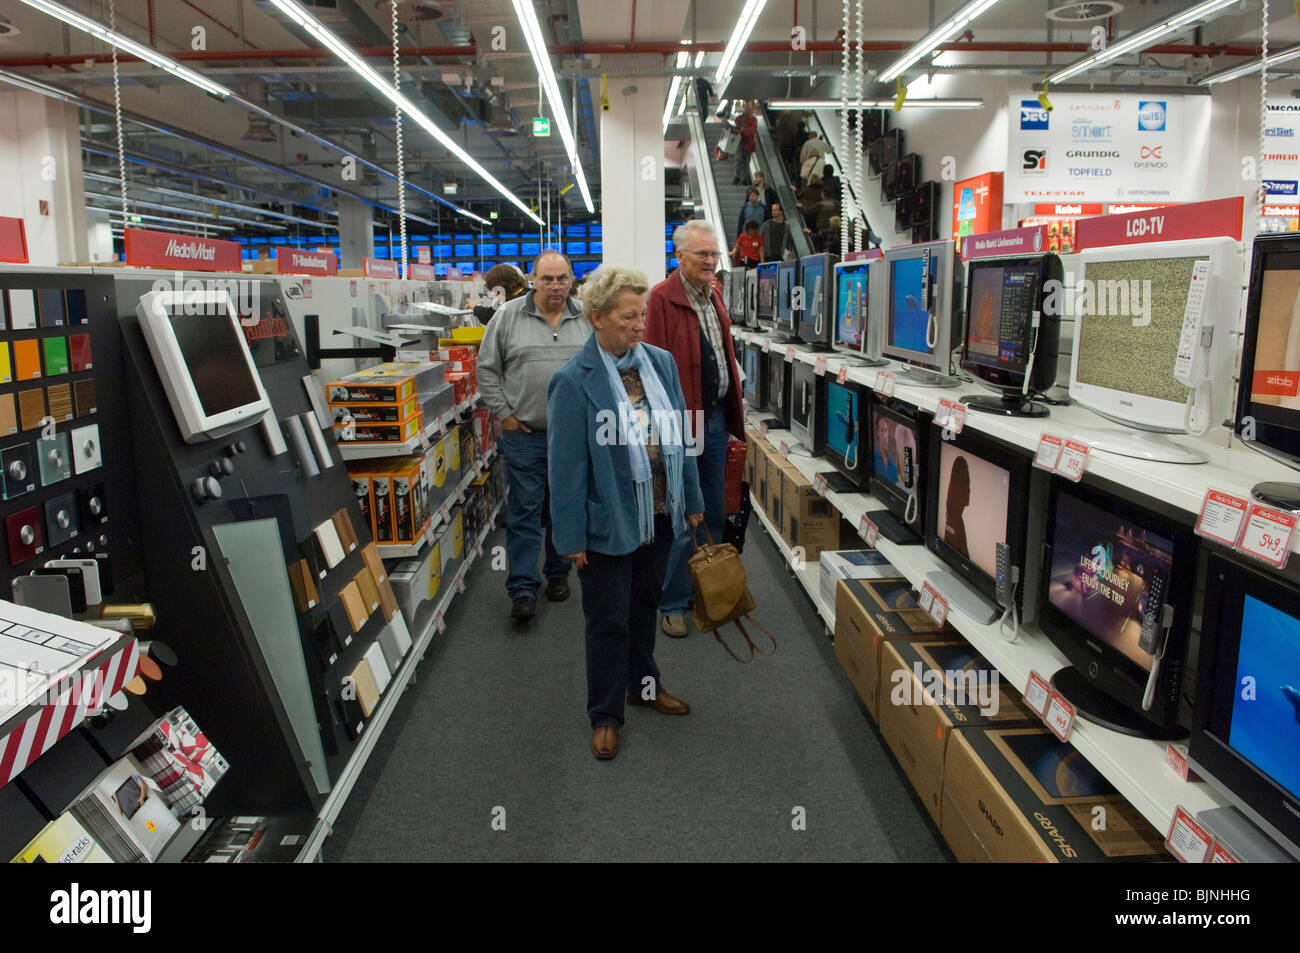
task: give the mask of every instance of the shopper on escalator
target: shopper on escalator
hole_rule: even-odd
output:
[[[664,690],[654,656],[656,616],[670,546],[703,520],[704,503],[685,431],[686,406],[672,354],[642,341],[647,321],[648,279],[633,269],[604,264],[584,287],[582,304],[595,332],[579,353],[553,376],[548,393],[551,508],[555,543],[578,567],[585,621],[588,714],[593,731],[590,747],[597,760],[615,757],[627,704],[647,706],[662,714],[686,715],[690,707]]]
[[[729,436],[744,440],[740,379],[731,333],[731,323],[719,289],[712,283],[720,255],[712,224],[697,218],[678,227],[672,239],[681,268],[651,291],[645,341],[668,350],[675,359],[687,408],[691,411],[693,457],[704,502],[705,523],[714,541],[721,542],[726,513],[726,460]],[[685,615],[693,591],[687,563],[694,549],[689,533],[678,537],[670,554],[660,606],[664,633],[683,638],[687,633]]]
[[[730,260],[740,266],[747,267],[753,267],[764,261],[764,245],[760,229],[757,223],[751,220],[745,223],[745,229],[729,253]]]
[[[751,221],[760,227],[767,218],[767,209],[762,203],[759,190],[752,186],[747,192],[745,205],[739,211],[736,233],[738,237],[745,232],[746,224]]]
[[[555,603],[567,599],[570,561],[555,549],[547,505],[547,388],[553,374],[576,354],[591,335],[592,328],[578,303],[569,297],[573,282],[572,267],[564,255],[551,251],[538,256],[532,268],[533,290],[504,304],[487,327],[477,362],[477,377],[484,404],[501,420],[502,434],[499,444],[505,463],[509,491],[506,508],[508,573],[505,586],[512,603],[512,617],[522,624],[534,618],[542,576],[538,571],[538,560],[545,551],[543,570],[547,582],[546,597]]]
[[[754,103],[748,102],[744,107],[742,114],[736,121],[736,130],[739,134],[739,142],[736,147],[737,160],[733,185],[749,184],[751,180],[749,167],[751,158],[756,148],[757,120]]]
[[[770,219],[772,212],[772,206],[779,201],[777,193],[774,189],[766,184],[765,177],[763,171],[756,171],[753,178],[753,188],[758,191],[760,201],[763,205],[765,210],[765,220]]]
[[[783,261],[788,250],[793,254],[794,247],[789,224],[785,220],[783,207],[778,202],[771,205],[772,217],[764,223],[760,231],[762,246],[763,261]]]

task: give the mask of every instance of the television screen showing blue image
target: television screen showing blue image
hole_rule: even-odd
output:
[[[668,259],[667,264],[667,269],[670,271],[677,269],[679,266],[679,262],[677,258],[673,257]]]
[[[461,262],[457,262],[455,267],[459,268],[466,277],[478,268],[476,262],[472,261],[463,261]]]
[[[378,259],[387,259],[389,256],[389,249],[385,246],[374,246],[374,257]]]
[[[1293,796],[1300,796],[1300,620],[1248,594],[1244,598],[1236,685],[1254,685],[1253,697],[1242,697],[1246,690],[1237,691],[1233,705],[1228,741],[1234,750]]]
[[[587,243],[583,241],[570,241],[565,243],[565,254],[569,256],[581,256],[587,254]]]
[[[278,245],[287,245],[287,238],[284,236],[280,236],[272,236],[270,239],[271,244]]]
[[[257,237],[253,237],[249,239],[249,243],[256,245],[263,245],[268,244],[268,238],[259,236]]]
[[[458,233],[454,235],[455,241],[460,242],[474,241],[477,237],[477,236],[471,233]]]
[[[603,254],[603,241],[592,241],[588,243],[588,255],[599,255]]]
[[[603,236],[603,225],[594,224],[589,226],[589,230],[588,233],[591,238],[599,238]]]
[[[575,277],[580,279],[591,273],[599,267],[601,263],[588,261],[574,262],[573,269]]]
[[[455,244],[453,253],[455,257],[462,258],[472,257],[476,255],[476,247],[472,244]]]
[[[588,227],[585,225],[570,225],[566,230],[567,236],[575,238],[585,238],[588,234]]]
[[[929,260],[928,256],[902,259],[891,262],[892,276],[889,328],[889,341],[892,346],[920,353],[931,353],[933,348],[927,344],[927,333],[930,321],[928,292],[931,280],[929,273]]]
[[[538,242],[522,242],[520,248],[521,254],[527,257],[534,257],[540,254],[542,250],[542,245]]]
[[[435,276],[439,278],[446,278],[450,267],[447,263],[439,263],[435,265]]]
[[[453,253],[451,244],[438,244],[433,246],[432,253],[435,258],[447,258],[451,257]]]
[[[868,268],[865,263],[860,266],[843,268],[838,271],[836,286],[836,344],[858,350],[862,350],[867,314],[868,290]]]
[[[503,242],[498,245],[498,253],[502,256],[517,256],[520,252],[520,246],[516,243],[507,243]]]
[[[675,250],[673,241],[670,238],[665,240],[664,251],[665,249],[665,254],[673,254]]]
[[[478,255],[483,258],[494,257],[499,254],[497,243],[484,243],[479,246]]]
[[[827,446],[844,459],[847,466],[854,467],[858,461],[860,428],[858,419],[862,409],[858,399],[858,394],[854,389],[842,386],[833,380],[827,380],[826,437]]]

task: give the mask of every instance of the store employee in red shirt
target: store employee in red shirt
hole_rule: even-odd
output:
[[[746,222],[745,229],[738,239],[735,246],[730,250],[729,254],[734,266],[753,267],[763,261],[763,250],[764,244],[760,232],[759,224],[751,219]]]

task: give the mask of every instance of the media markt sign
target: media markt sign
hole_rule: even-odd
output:
[[[533,117],[533,135],[536,137],[550,137],[550,120],[546,117]]]

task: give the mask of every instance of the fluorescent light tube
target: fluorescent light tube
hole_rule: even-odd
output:
[[[883,71],[877,79],[881,82],[888,82],[897,78],[909,68],[925,56],[934,53],[937,47],[947,42],[964,30],[969,23],[993,6],[999,0],[972,0],[914,44]]]
[[[916,99],[908,98],[903,105],[904,109],[926,108],[933,109],[976,109],[983,108],[985,102],[981,99],[963,99],[959,98],[937,99]],[[804,100],[786,99],[767,102],[767,108],[778,111],[826,109],[839,110],[843,105],[840,99],[820,99]],[[852,100],[848,102],[848,109],[892,109],[895,101],[891,99]]]
[[[724,92],[732,71],[744,46],[747,42],[766,3],[766,0],[747,0],[729,40],[715,74],[714,85],[718,96]]]
[[[1207,86],[1229,81],[1249,74],[1258,72],[1263,64],[1262,59],[1256,58],[1241,64],[1208,74],[1198,81],[1199,85]],[[1300,56],[1300,46],[1293,46],[1268,57],[1267,64],[1269,68],[1296,58]]]

